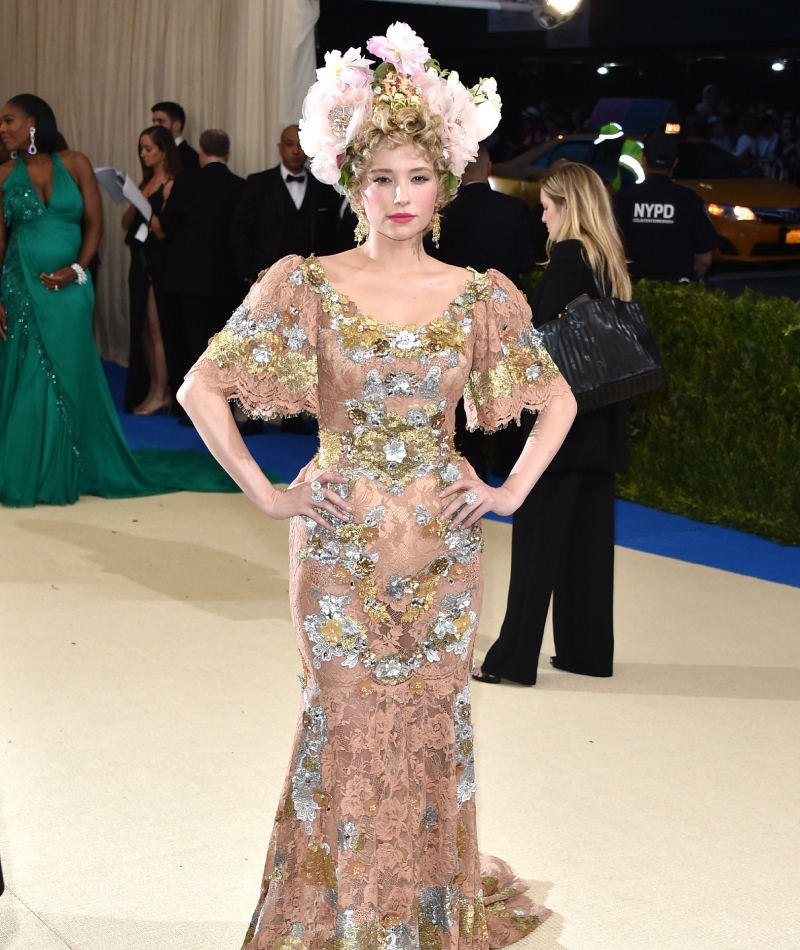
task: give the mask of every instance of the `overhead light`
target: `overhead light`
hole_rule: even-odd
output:
[[[533,0],[529,5],[535,19],[547,29],[553,29],[563,24],[575,14],[582,0]]]
[[[479,9],[531,14],[538,23],[546,29],[553,29],[565,23],[575,15],[583,0],[404,0],[404,2],[417,5],[472,9]],[[377,2],[394,2],[394,0],[377,0]]]
[[[605,65],[602,65],[597,68],[597,73],[600,75],[607,75],[609,72],[609,67]]]
[[[776,72],[781,72],[785,70],[786,66],[786,60],[776,60],[771,64],[771,69]]]

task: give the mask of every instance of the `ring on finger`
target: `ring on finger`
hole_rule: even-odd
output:
[[[465,493],[464,498],[464,502],[469,506],[475,505],[478,501],[478,497],[477,492],[473,490],[470,490]]]
[[[324,501],[324,497],[321,483],[317,480],[313,480],[310,482],[311,490],[311,500],[316,504],[320,504]]]

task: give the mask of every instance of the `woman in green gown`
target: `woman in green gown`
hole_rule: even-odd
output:
[[[87,269],[98,248],[102,232],[102,204],[92,167],[86,155],[66,149],[51,108],[37,96],[23,95],[11,99],[0,112],[0,141],[16,159],[0,167],[0,432],[0,504],[18,507],[39,503],[70,504],[83,494],[117,497],[139,496],[184,489],[204,491],[236,490],[234,485],[211,457],[197,451],[179,452],[145,449],[132,454],[121,429],[93,338],[94,287]]]

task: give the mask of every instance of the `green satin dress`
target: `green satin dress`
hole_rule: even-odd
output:
[[[8,318],[7,341],[0,340],[0,503],[17,508],[38,503],[71,504],[83,493],[112,498],[150,495],[181,490],[208,491],[235,491],[237,487],[211,456],[203,452],[144,449],[132,453],[125,439],[109,391],[93,337],[94,290],[91,278],[81,286],[76,281],[56,292],[45,288],[38,276],[67,266],[77,259],[82,239],[83,200],[79,189],[57,154],[53,154],[53,184],[50,202],[45,206],[33,185],[21,156],[3,186],[3,213],[10,236],[0,280],[0,296]]]

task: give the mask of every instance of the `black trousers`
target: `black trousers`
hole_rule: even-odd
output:
[[[506,613],[499,636],[481,665],[484,672],[529,685],[536,683],[538,662],[550,600],[552,594],[554,638],[559,667],[577,673],[596,676],[613,675],[614,473],[588,467],[544,474],[513,517],[511,573]]]
[[[223,328],[238,302],[232,295],[216,297],[204,297],[186,294],[170,293],[164,304],[164,314],[161,320],[170,386],[174,394],[183,382],[184,376],[205,350],[211,337]],[[183,414],[179,406],[175,413]],[[158,309],[161,315],[161,303]]]

